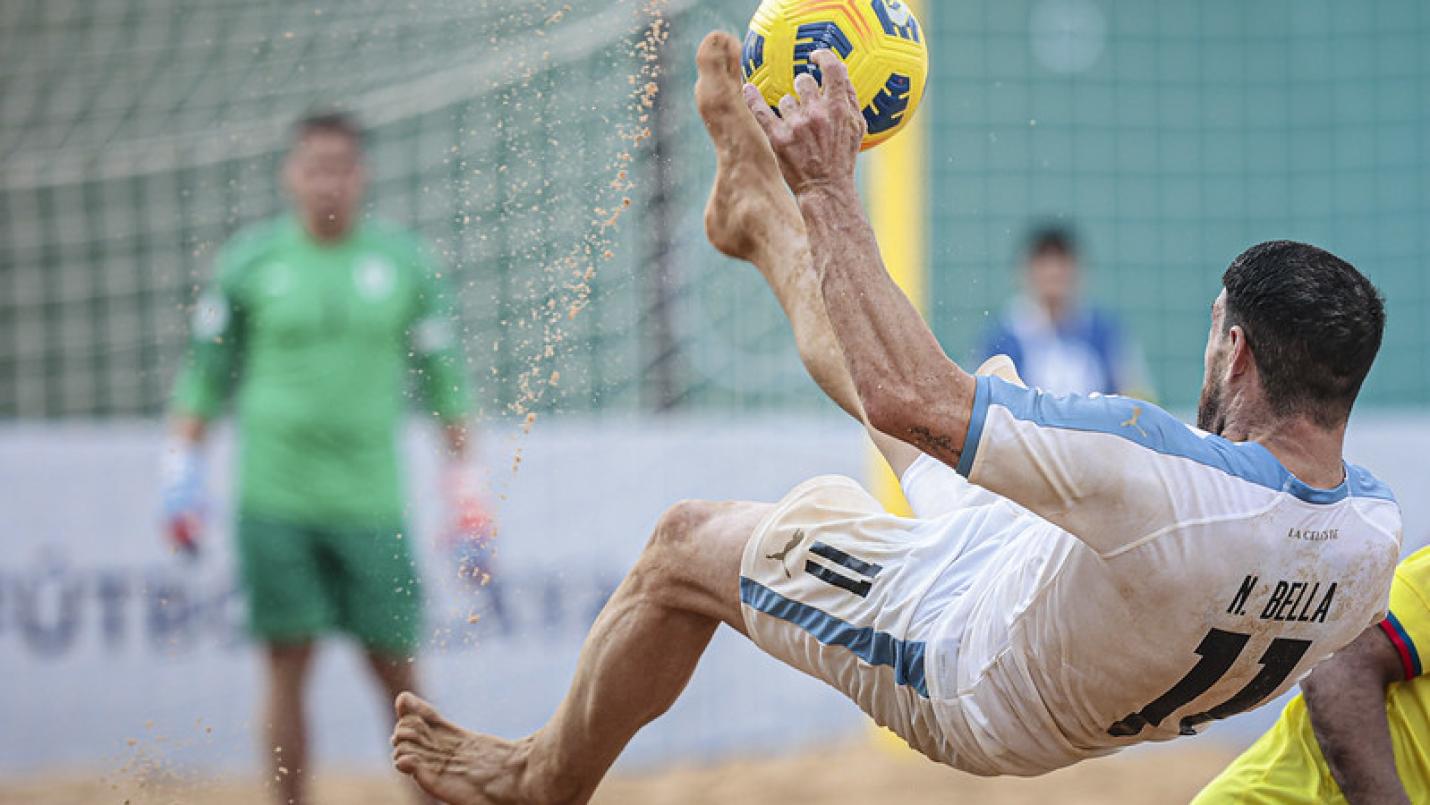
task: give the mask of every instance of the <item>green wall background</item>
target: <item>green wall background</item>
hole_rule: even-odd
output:
[[[1016,254],[1030,219],[1062,219],[1083,234],[1094,297],[1120,312],[1145,347],[1162,400],[1177,407],[1195,404],[1210,302],[1218,290],[1220,273],[1241,250],[1264,239],[1289,238],[1313,242],[1350,260],[1378,283],[1388,298],[1389,326],[1382,357],[1371,376],[1364,399],[1368,404],[1402,406],[1430,401],[1427,355],[1427,187],[1430,183],[1425,109],[1430,105],[1427,4],[1405,0],[1366,2],[1284,1],[1006,0],[997,3],[935,2],[930,15],[935,68],[927,109],[932,127],[931,315],[940,336],[951,349],[964,349],[990,309],[997,309],[1013,285]],[[1085,69],[1067,73],[1055,69],[1094,53]]]

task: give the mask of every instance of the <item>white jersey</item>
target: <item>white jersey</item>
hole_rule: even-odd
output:
[[[1007,535],[972,583],[941,615],[948,644],[929,651],[928,688],[945,732],[959,744],[960,768],[983,773],[1037,774],[1133,743],[1192,734],[1208,722],[1247,710],[1286,690],[1319,662],[1383,617],[1400,545],[1400,512],[1389,490],[1363,469],[1347,464],[1345,482],[1333,489],[1311,488],[1290,474],[1267,449],[1255,443],[1237,443],[1193,429],[1153,405],[1123,397],[1056,396],[979,376],[972,420],[959,471],[976,484],[1033,512]]]

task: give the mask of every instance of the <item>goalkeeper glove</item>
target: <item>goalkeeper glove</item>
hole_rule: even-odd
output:
[[[477,586],[483,586],[489,582],[494,571],[494,541],[496,534],[496,525],[479,491],[480,486],[473,472],[465,466],[454,463],[448,467],[443,480],[443,496],[445,500],[447,523],[442,536],[444,547],[457,565],[459,576]]]
[[[203,455],[196,445],[177,439],[171,439],[165,446],[160,465],[160,476],[162,492],[162,511],[165,533],[174,548],[190,557],[197,556],[207,508],[205,488]]]

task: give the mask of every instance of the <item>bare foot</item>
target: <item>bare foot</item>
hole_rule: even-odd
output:
[[[754,262],[758,253],[782,227],[803,237],[804,228],[799,209],[783,181],[775,155],[743,99],[739,43],[728,33],[717,31],[706,36],[697,53],[698,80],[695,89],[697,107],[716,149],[717,173],[704,216],[709,242],[724,254]]]
[[[452,805],[499,805],[545,801],[546,797],[536,797],[526,790],[526,742],[511,742],[467,731],[448,722],[429,704],[410,692],[403,692],[396,700],[397,723],[392,738],[394,764],[398,771],[410,775],[427,794]]]

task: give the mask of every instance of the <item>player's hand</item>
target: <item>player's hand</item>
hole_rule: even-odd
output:
[[[463,465],[454,464],[447,469],[443,481],[443,496],[446,502],[447,524],[443,532],[443,548],[457,562],[459,575],[477,585],[484,585],[489,582],[494,569],[492,561],[496,524],[487,506],[475,473]]]
[[[208,506],[206,496],[203,457],[199,447],[176,439],[166,443],[160,465],[160,476],[162,491],[162,511],[165,533],[173,548],[189,557],[197,557]]]
[[[856,159],[866,132],[866,125],[845,65],[833,52],[820,48],[810,58],[822,75],[822,87],[808,72],[797,76],[794,83],[798,98],[787,95],[780,100],[778,116],[771,110],[756,87],[748,84],[743,89],[745,101],[768,138],[779,161],[784,178],[797,196],[824,187],[832,187],[842,193],[852,186]]]
[[[443,495],[449,518],[449,532],[471,534],[484,533],[491,530],[494,522],[488,511],[477,474],[461,464],[453,464],[447,468],[443,481]]]

